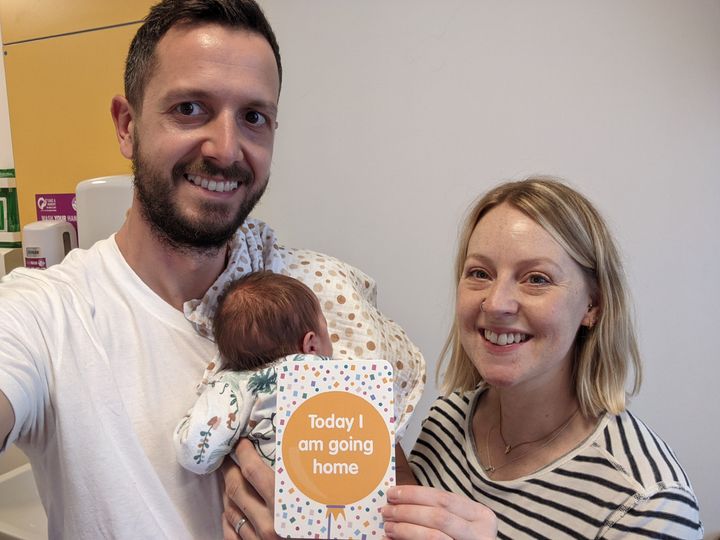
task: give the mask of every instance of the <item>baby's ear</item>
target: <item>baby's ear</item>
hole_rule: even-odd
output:
[[[319,341],[318,337],[316,333],[312,331],[307,332],[303,338],[302,347],[302,352],[305,354],[318,354]]]

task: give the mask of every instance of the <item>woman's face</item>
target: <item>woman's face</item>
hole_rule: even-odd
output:
[[[589,308],[592,301],[590,289],[581,268],[543,228],[523,213],[508,204],[501,204],[488,212],[476,225],[469,242],[468,253],[458,287],[456,309],[462,346],[480,374],[490,385],[498,387],[514,387],[522,384],[529,389],[570,380],[574,342],[579,326],[594,321],[597,307]]]

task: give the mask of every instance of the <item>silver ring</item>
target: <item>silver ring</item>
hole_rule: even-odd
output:
[[[240,530],[244,524],[248,521],[246,517],[242,517],[235,525],[234,527],[234,531],[239,535],[240,534]]]

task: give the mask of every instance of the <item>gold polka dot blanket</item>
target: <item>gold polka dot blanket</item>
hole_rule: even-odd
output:
[[[250,219],[245,222],[232,239],[228,265],[202,299],[185,302],[184,315],[202,335],[212,338],[212,318],[219,297],[232,281],[249,272],[265,270],[286,274],[303,282],[317,295],[327,321],[336,359],[386,359],[394,368],[394,392],[397,440],[401,438],[410,417],[421,395],[425,381],[425,362],[423,356],[399,325],[382,314],[376,307],[376,282],[361,271],[333,257],[307,250],[288,248],[278,244],[273,230],[261,221]],[[204,375],[201,387],[218,367],[212,364]]]

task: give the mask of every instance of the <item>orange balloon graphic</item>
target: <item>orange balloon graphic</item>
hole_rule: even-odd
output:
[[[282,461],[292,482],[308,497],[322,504],[337,505],[346,505],[364,498],[377,488],[388,468],[391,448],[390,433],[382,416],[370,403],[358,396],[347,392],[325,392],[308,399],[298,407],[289,419],[283,435],[282,450]]]

